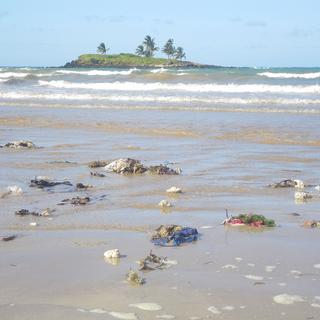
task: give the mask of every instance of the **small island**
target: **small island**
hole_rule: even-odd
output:
[[[143,43],[137,47],[135,54],[131,53],[107,54],[108,49],[103,42],[97,47],[97,54],[83,54],[78,57],[79,58],[65,64],[64,67],[68,68],[89,67],[104,67],[127,68],[207,68],[218,67],[213,65],[206,65],[184,60],[186,55],[182,47],[175,48],[173,44],[173,39],[170,39],[166,42],[161,51],[168,56],[166,57],[168,58],[154,57],[155,52],[159,50],[155,43],[155,40],[149,36],[145,36]]]

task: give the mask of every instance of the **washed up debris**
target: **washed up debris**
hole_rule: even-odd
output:
[[[151,166],[148,168],[148,172],[151,174],[158,175],[178,175],[181,173],[181,169],[173,169],[165,165],[159,164],[161,165]]]
[[[16,186],[8,186],[6,189],[6,191],[0,194],[0,198],[2,198],[2,199],[9,195],[21,195],[22,193],[22,189],[20,187]]]
[[[177,264],[177,262],[168,260],[167,257],[160,257],[152,253],[152,249],[148,256],[143,259],[139,260],[139,271],[149,271],[159,269],[165,269],[169,267],[174,264]]]
[[[110,163],[112,161],[102,160],[98,160],[96,161],[92,161],[88,163],[88,167],[91,168],[97,168],[104,167]]]
[[[111,311],[113,312],[109,312],[109,316],[110,315],[115,318],[119,319],[128,320],[138,320],[138,318],[135,313],[123,313],[117,312]]]
[[[77,189],[85,190],[89,188],[92,188],[93,186],[89,184],[87,185],[86,185],[82,183],[77,183],[76,186]]]
[[[1,238],[1,241],[5,241],[6,242],[11,241],[17,238],[17,235],[8,235],[10,236],[5,236]]]
[[[67,181],[54,181],[47,177],[39,176],[37,177],[36,177],[30,181],[30,187],[36,187],[41,189],[54,187],[55,186],[60,185],[73,186],[71,182]]]
[[[65,199],[61,201],[58,205],[64,205],[68,203],[69,203],[75,206],[81,205],[85,205],[89,203],[91,200],[91,198],[89,197],[76,197],[69,199]]]
[[[320,191],[320,185],[318,185],[314,187],[315,190]]]
[[[49,208],[46,208],[46,209],[40,212],[32,211],[30,211],[26,209],[22,209],[15,212],[16,215],[21,216],[25,216],[29,215],[36,216],[42,216],[46,217],[51,216],[52,212],[56,211]]]
[[[106,175],[102,173],[96,172],[90,172],[91,177],[92,176],[101,177],[106,177]]]
[[[150,303],[147,302],[143,303],[129,304],[129,307],[135,307],[142,310],[147,311],[158,311],[162,310],[162,308],[159,304],[151,302]]]
[[[34,222],[29,223],[30,226],[38,226],[38,223]]]
[[[33,142],[26,140],[22,140],[18,141],[15,141],[9,142],[4,145],[4,147],[10,148],[21,149],[19,148],[24,148],[31,149],[36,148],[36,146]]]
[[[120,258],[120,253],[119,249],[110,249],[112,250],[108,250],[104,252],[104,257],[108,259],[116,259]]]
[[[274,220],[270,219],[268,219],[262,215],[254,214],[241,214],[237,216],[233,217],[233,216],[229,217],[228,212],[226,209],[226,219],[221,223],[225,225],[236,226],[242,226],[247,225],[245,226],[260,227],[264,226],[267,227],[275,227],[276,225]]]
[[[104,168],[105,170],[113,172],[120,174],[142,174],[146,172],[156,175],[177,175],[181,173],[181,169],[173,169],[165,165],[159,164],[161,165],[152,166],[148,167],[143,165],[139,160],[128,158],[124,158],[122,159],[118,159],[109,163]]]
[[[169,201],[165,200],[161,200],[158,204],[158,206],[163,207],[161,208],[166,208],[173,207],[173,206]]]
[[[295,200],[300,201],[304,201],[308,199],[311,199],[312,197],[312,195],[310,193],[306,192],[298,191],[300,192],[295,192]]]
[[[282,294],[280,294],[273,297],[273,301],[276,303],[285,305],[289,305],[293,304],[297,302],[303,302],[304,300],[301,296],[295,295],[284,294],[286,293]]]
[[[304,188],[305,186],[303,182],[304,181],[298,180],[287,179],[280,181],[280,182],[269,185],[269,187],[276,188],[295,188],[293,187],[300,188]]]
[[[158,228],[157,228],[152,236],[151,240],[155,245],[162,246],[166,246],[170,247],[173,246],[178,246],[184,243],[192,242],[198,240],[199,235],[197,229],[188,227],[184,227],[177,225],[162,225]]]
[[[125,159],[120,159],[113,161],[104,167],[106,171],[112,171],[119,174],[141,174],[147,171],[148,169],[142,165],[140,161],[135,159],[127,158]]]
[[[308,220],[304,222],[303,226],[309,228],[320,228],[320,219],[319,221],[313,220]]]
[[[108,312],[106,310],[98,308],[94,309],[89,310],[90,313],[102,314],[106,314]]]
[[[174,186],[173,186],[165,191],[168,193],[182,193],[182,189]]]
[[[126,275],[126,280],[130,283],[141,285],[145,283],[145,279],[139,276],[138,273],[132,270],[130,270]]]

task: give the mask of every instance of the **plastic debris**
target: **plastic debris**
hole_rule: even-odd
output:
[[[30,226],[38,226],[38,223],[34,222],[29,223]]]
[[[173,186],[165,191],[168,193],[182,193],[182,189],[174,186]]]
[[[15,186],[8,186],[7,189],[7,191],[14,195],[18,195],[22,194],[22,190],[21,187]]]
[[[69,203],[75,206],[81,205],[85,205],[89,203],[91,201],[90,197],[76,197],[69,199],[65,199],[61,201],[58,205],[64,205],[68,203]]]
[[[113,250],[108,250],[104,252],[104,257],[110,259],[115,259],[120,258],[120,253],[119,249],[111,249]]]
[[[56,211],[49,208],[46,208],[46,209],[40,212],[32,211],[26,210],[28,209],[22,209],[15,212],[15,215],[22,216],[32,215],[35,216],[51,216],[52,212]]]
[[[221,223],[225,225],[238,226],[243,226],[245,225],[255,227],[260,227],[264,226],[269,227],[275,227],[276,225],[274,220],[265,218],[263,215],[253,214],[241,214],[235,217],[231,216],[231,217],[228,216],[228,212],[226,210],[226,214],[227,218]]]
[[[275,188],[292,188],[296,186],[296,184],[295,180],[287,179],[288,180],[283,180],[277,183],[276,183],[269,185],[270,187]]]
[[[314,187],[315,190],[320,191],[320,185],[318,185]]]
[[[98,160],[96,161],[92,161],[88,163],[88,166],[91,168],[97,168],[104,167],[110,163],[110,161],[104,160]]]
[[[294,197],[295,195],[295,200],[301,201],[305,201],[305,200],[313,198],[311,197],[313,196],[309,193],[300,191],[296,191]]]
[[[101,177],[106,177],[106,175],[102,173],[96,172],[90,172],[91,177],[92,176]]]
[[[5,241],[6,242],[11,241],[17,238],[17,235],[8,235],[10,236],[5,236],[1,238],[1,241]]]
[[[124,158],[122,159],[118,159],[109,163],[104,168],[105,170],[114,172],[120,174],[141,174],[147,172],[151,174],[158,175],[177,175],[181,173],[181,169],[173,169],[165,165],[159,164],[161,165],[152,166],[148,167],[141,164],[139,160],[128,158]]]
[[[61,185],[72,186],[72,183],[68,181],[54,181],[46,177],[39,176],[34,179],[33,178],[30,182],[30,187],[36,187],[41,189],[55,187],[53,186]]]
[[[303,189],[305,186],[303,181],[301,180],[294,180],[295,184],[295,188],[298,188]]]
[[[132,158],[127,158],[125,159],[120,159],[113,161],[104,167],[106,171],[112,171],[119,174],[139,174],[143,173],[147,171],[147,168],[143,166],[139,160],[131,159]]]
[[[161,208],[166,208],[173,207],[173,206],[169,201],[165,200],[161,200],[158,204],[158,206],[163,207]]]
[[[80,189],[85,190],[89,188],[91,188],[94,186],[87,184],[89,185],[86,185],[82,183],[77,183],[76,186],[77,189]]]
[[[148,172],[151,174],[158,175],[178,175],[181,173],[181,169],[173,169],[168,167],[168,166],[160,164],[160,165],[155,166],[151,166],[148,168]]]
[[[130,270],[126,275],[126,279],[128,282],[136,284],[141,285],[145,283],[145,279],[139,276],[138,273],[132,270]]]
[[[139,270],[142,271],[149,271],[159,269],[165,269],[169,267],[173,264],[176,264],[176,261],[170,261],[166,258],[168,257],[160,257],[152,253],[152,251],[150,251],[150,254],[146,257],[143,259],[139,260]]]
[[[155,245],[162,246],[178,246],[184,243],[192,242],[198,240],[199,235],[197,229],[188,227],[184,227],[177,225],[162,225],[158,228],[157,228],[152,236],[151,240]]]
[[[311,228],[320,228],[320,219],[319,221],[313,220],[308,220],[310,221],[305,221],[303,225],[304,227]]]
[[[4,147],[11,148],[19,149],[22,148],[27,148],[29,149],[36,148],[36,146],[33,142],[26,140],[22,140],[18,141],[15,141],[9,142],[4,145]]]

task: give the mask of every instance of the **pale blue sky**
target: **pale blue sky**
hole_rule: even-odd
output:
[[[177,1],[169,0],[156,1],[148,0],[0,0],[0,65],[30,66],[52,66],[61,65],[75,58],[82,53],[94,53],[98,44],[103,41],[111,48],[110,53],[127,52],[134,52],[136,47],[147,33],[156,38],[159,47],[169,38],[173,37],[176,45],[184,47],[188,60],[221,65],[246,66],[320,66],[320,0],[218,0]]]

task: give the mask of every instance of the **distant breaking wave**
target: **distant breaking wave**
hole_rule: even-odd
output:
[[[303,99],[269,98],[271,99],[263,98],[228,98],[218,97],[206,98],[182,96],[159,96],[131,95],[113,95],[101,96],[93,94],[82,94],[60,93],[25,93],[10,91],[12,92],[0,92],[0,99],[19,100],[28,99],[43,100],[92,101],[99,101],[128,102],[132,101],[137,102],[151,102],[184,103],[196,102],[210,104],[220,104],[243,105],[320,105],[320,99]]]
[[[99,76],[118,75],[129,75],[135,72],[141,71],[139,69],[135,68],[132,69],[120,71],[116,71],[100,70],[81,71],[65,70],[60,70],[56,71],[57,73],[66,74],[76,74],[94,76]]]
[[[163,90],[170,91],[204,92],[242,93],[313,93],[320,94],[320,85],[311,85],[307,86],[297,85],[276,85],[254,84],[214,84],[216,83],[205,84],[165,83],[156,82],[152,83],[126,82],[118,82],[120,81],[105,83],[77,83],[60,80],[45,81],[39,80],[38,82],[40,86],[46,86],[58,88],[73,89],[87,89],[100,90],[123,91],[159,91]]]
[[[270,78],[280,78],[287,79],[294,78],[309,79],[313,79],[320,78],[320,72],[306,73],[280,73],[268,72],[264,72],[262,73],[258,73],[259,76],[262,76]]]

